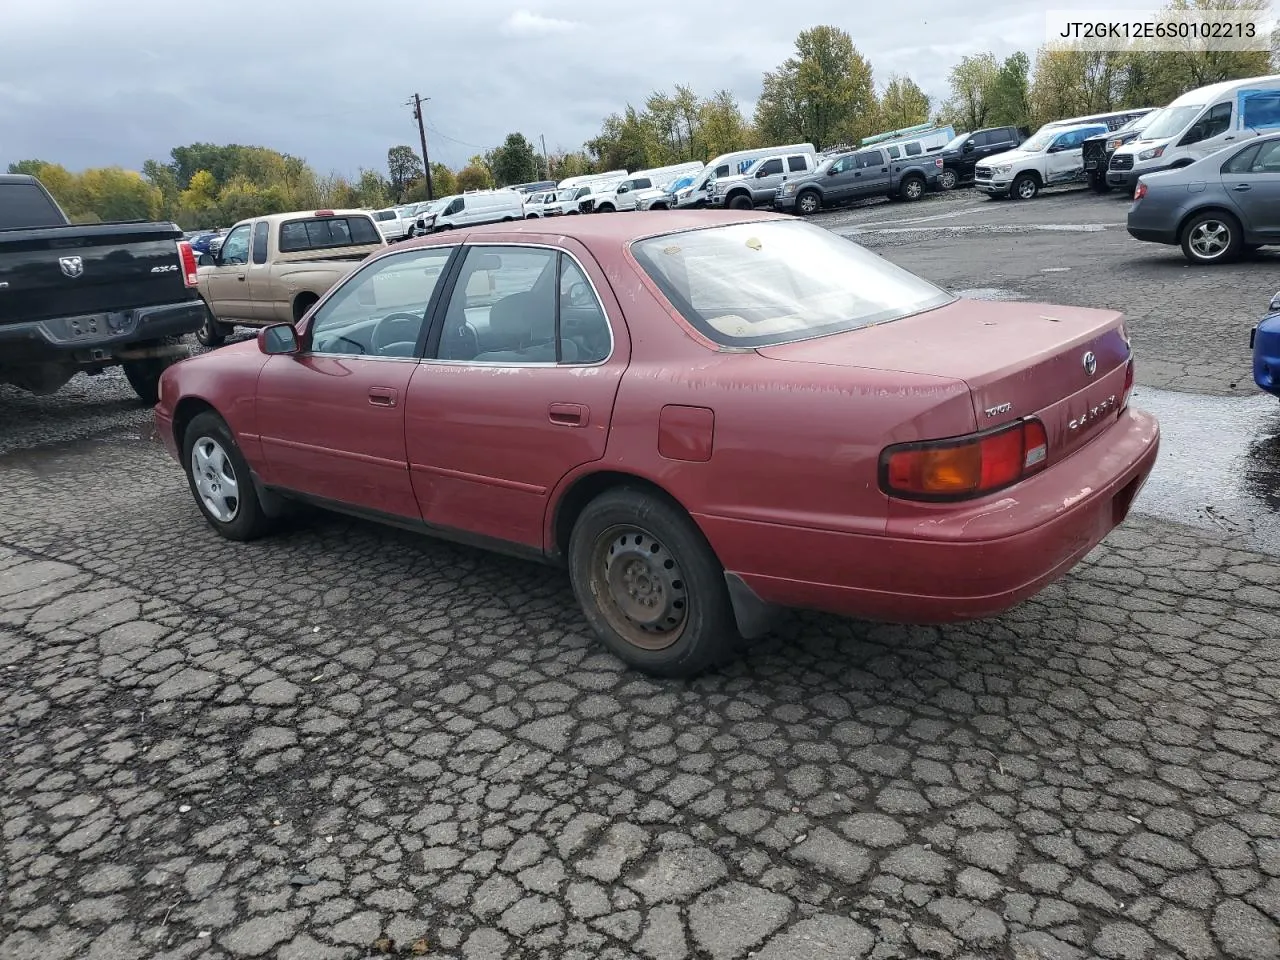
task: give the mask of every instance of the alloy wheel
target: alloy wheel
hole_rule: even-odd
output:
[[[197,494],[209,514],[221,523],[230,523],[236,518],[240,507],[240,494],[237,478],[229,457],[218,440],[208,436],[202,436],[192,445],[191,460],[191,474]]]

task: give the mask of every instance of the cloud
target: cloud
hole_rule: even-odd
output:
[[[503,31],[509,35],[522,36],[556,34],[573,31],[581,26],[580,22],[544,16],[521,9],[511,14],[503,24]]]

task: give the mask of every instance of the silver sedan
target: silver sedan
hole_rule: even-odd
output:
[[[1237,144],[1183,167],[1140,177],[1127,218],[1127,231],[1139,240],[1180,246],[1188,260],[1196,264],[1224,263],[1265,245],[1280,244],[1280,134],[1268,134]]]

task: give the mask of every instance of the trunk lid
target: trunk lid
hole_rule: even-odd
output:
[[[0,231],[0,281],[8,284],[0,298],[0,324],[104,313],[188,301],[197,295],[185,286],[176,242],[183,235],[175,225],[163,223],[104,223]]]
[[[758,348],[759,354],[778,360],[910,373],[963,380],[972,397],[975,430],[983,431],[1028,416],[1037,416],[1047,428],[1050,462],[1069,454],[1095,436],[1105,423],[1113,422],[1120,414],[1129,349],[1120,312],[1042,304],[961,300],[935,310],[872,327],[796,343]],[[1092,373],[1086,356],[1093,356]]]

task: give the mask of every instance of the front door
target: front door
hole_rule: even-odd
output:
[[[271,484],[328,501],[379,513],[416,519],[420,517],[409,474],[405,442],[405,405],[410,381],[417,365],[423,326],[455,246],[421,248],[378,258],[352,276],[314,313],[300,337],[300,353],[270,358],[259,379],[257,410],[258,426]]]
[[[410,382],[406,410],[406,434],[413,487],[424,519],[432,525],[538,549],[543,548],[543,526],[551,492],[570,470],[603,457],[617,389],[629,358],[629,343],[620,310],[600,269],[582,245],[563,239],[566,253],[549,246],[502,244],[497,237],[491,244],[469,245],[429,352]]]
[[[857,184],[856,189],[859,196],[867,196],[888,194],[890,186],[890,170],[883,153],[879,148],[860,152],[855,155]],[[895,168],[901,170],[901,162]]]
[[[1086,136],[1093,135],[1094,131],[1081,131],[1059,134],[1048,150],[1046,164],[1046,183],[1051,184],[1066,182],[1076,179],[1083,171],[1083,141]]]
[[[857,186],[859,182],[855,155],[849,154],[834,161],[828,169],[825,177],[824,194],[827,202],[835,203],[844,202],[858,195]]]
[[[209,305],[216,317],[226,320],[251,320],[251,305],[247,275],[250,247],[251,224],[246,223],[235,227],[225,238],[216,258],[216,265],[209,269],[207,286]]]

